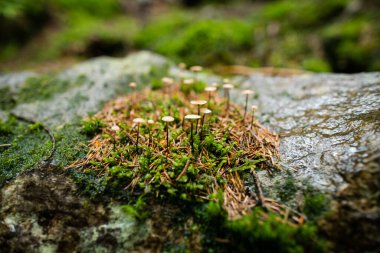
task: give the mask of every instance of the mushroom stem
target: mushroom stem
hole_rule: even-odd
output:
[[[196,134],[198,131],[198,127],[199,119],[197,119],[196,124]],[[200,114],[200,106],[198,103],[197,107],[198,105],[198,112],[197,110],[199,116]]]
[[[166,144],[167,152],[169,152],[169,135],[168,126],[168,122],[166,122],[166,140],[167,146]]]
[[[244,112],[243,121],[245,121],[246,113],[247,113],[248,99],[249,94],[246,94],[245,104],[245,108]]]
[[[191,141],[190,139],[191,145],[191,149],[192,153],[194,153],[193,138],[193,122],[191,122]]]
[[[227,105],[226,109],[228,112],[230,105],[230,94],[228,89],[227,92]]]
[[[139,137],[139,125],[140,125],[138,122],[137,127],[137,137],[135,145],[136,149],[136,151],[138,151]]]

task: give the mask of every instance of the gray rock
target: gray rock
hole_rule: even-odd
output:
[[[11,112],[17,115],[43,122],[48,126],[53,127],[69,123],[75,119],[84,117],[99,110],[101,105],[122,92],[128,91],[128,83],[135,80],[140,75],[147,74],[152,66],[160,66],[166,64],[168,61],[162,57],[145,51],[133,54],[125,58],[121,59],[110,58],[104,57],[91,60],[73,67],[59,74],[57,78],[61,80],[75,80],[81,77],[85,77],[85,81],[78,86],[72,88],[63,93],[55,94],[51,99],[47,100],[17,105]],[[14,82],[21,77],[8,78]]]
[[[242,83],[241,88],[255,90],[258,94],[258,98],[251,103],[259,106],[260,119],[271,129],[282,135],[280,148],[281,152],[281,165],[292,172],[296,179],[304,182],[308,182],[319,189],[333,190],[342,186],[341,174],[363,170],[366,166],[371,166],[373,160],[379,154],[380,144],[380,73],[364,73],[351,75],[333,74],[320,74],[285,77],[273,77],[255,74],[249,77]],[[239,102],[243,101],[236,90],[233,94],[235,101]],[[264,173],[260,174],[268,187],[272,184],[269,180],[264,178]]]

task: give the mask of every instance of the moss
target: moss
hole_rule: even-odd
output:
[[[86,76],[78,76],[77,78],[73,78],[73,80],[64,80],[54,75],[42,75],[44,76],[32,77],[28,78],[22,86],[20,90],[15,94],[15,99],[17,103],[25,103],[50,99],[52,97],[56,94],[62,93],[74,87],[82,85],[86,80]]]
[[[323,30],[323,44],[329,60],[330,61],[334,71],[341,72],[356,72],[363,71],[375,65],[378,58],[378,52],[380,52],[379,42],[380,34],[379,27],[372,20],[371,16],[359,16],[352,19],[340,21],[332,24]]]
[[[282,201],[286,203],[294,198],[294,196],[298,189],[295,183],[295,179],[294,178],[291,174],[287,174],[287,175],[282,182],[277,181],[275,186],[276,188],[276,192],[278,192],[278,196],[281,200]]]
[[[348,0],[336,0],[321,2],[317,0],[301,1],[281,0],[283,1],[277,1],[264,7],[262,11],[262,15],[264,16],[263,20],[268,20],[281,22],[281,24],[288,27],[292,27],[298,29],[309,29],[312,27],[320,26],[327,20],[335,18],[339,13],[341,13],[349,2]]]
[[[1,93],[0,100],[0,109],[3,110],[9,110],[13,108],[16,104],[16,100],[15,95],[10,89],[9,87],[4,87],[6,88],[0,88],[0,95]]]
[[[16,174],[32,167],[42,159],[48,155],[51,149],[52,144],[48,135],[41,127],[40,123],[30,125],[25,123],[16,121],[14,118],[10,118],[7,122],[1,124],[2,131],[7,133],[6,135],[0,134],[0,143],[8,143],[12,146],[5,148],[0,148],[0,184],[3,184],[7,180],[15,176]]]
[[[327,246],[323,240],[318,239],[316,227],[309,224],[298,227],[294,227],[284,223],[278,222],[276,215],[271,214],[264,222],[260,216],[262,215],[260,210],[256,210],[250,214],[238,220],[228,221],[226,225],[228,229],[229,236],[233,242],[235,252],[247,252],[248,249],[251,252],[287,252],[291,253],[312,252],[326,252]]]
[[[9,147],[0,148],[0,185],[13,177],[17,174],[33,167],[49,155],[52,149],[52,142],[49,136],[43,128],[43,124],[39,122],[32,124],[28,124],[17,120],[12,116],[5,122],[0,122],[0,143],[8,143],[12,145]],[[87,144],[86,146],[87,137],[80,133],[80,125],[69,125],[53,132],[56,140],[56,151],[53,157],[54,164],[61,167],[66,166],[78,159],[84,157],[87,151]]]
[[[81,128],[79,124],[70,124],[72,125],[67,125],[60,129],[54,132],[54,136],[56,140],[56,146],[57,144],[56,151],[54,157],[54,161],[58,166],[63,167],[68,165],[75,161],[84,157],[88,150],[87,145],[88,137],[80,132]]]
[[[150,48],[157,52],[181,61],[185,61],[191,65],[199,64],[204,65],[231,63],[235,61],[236,57],[235,53],[246,50],[252,46],[252,40],[253,32],[249,25],[239,20],[230,19],[228,20],[200,20],[190,22],[188,16],[181,16],[174,20],[170,15],[153,22],[138,35],[137,42],[139,46]]]
[[[126,52],[131,46],[131,42],[137,30],[136,22],[127,17],[119,16],[105,21],[90,14],[74,13],[67,17],[68,26],[58,33],[51,37],[47,47],[36,54],[39,59],[52,59],[66,54],[91,57],[102,55],[102,54],[118,56]]]
[[[101,131],[102,127],[106,126],[105,125],[105,123],[103,123],[101,119],[93,117],[85,120],[81,120],[82,128],[81,132],[89,136],[93,136]]]
[[[331,68],[329,64],[326,60],[319,58],[307,58],[309,59],[305,59],[302,63],[303,68],[306,70],[312,71],[315,72],[330,72],[331,70]]]
[[[316,190],[309,187],[305,193],[304,196],[304,203],[303,210],[302,210],[305,214],[310,220],[314,221],[321,217],[329,211],[330,207],[330,201],[326,194],[324,194]]]
[[[252,213],[235,220],[228,220],[225,211],[223,210],[221,201],[213,201],[199,208],[197,212],[198,221],[201,225],[201,230],[203,234],[203,247],[210,249],[214,252],[291,252],[326,252],[328,248],[328,243],[319,236],[317,227],[311,223],[296,227],[279,221],[277,215],[273,214],[268,215],[259,208],[255,209]],[[224,241],[227,243],[222,245],[218,241]],[[267,217],[264,220],[263,215]]]

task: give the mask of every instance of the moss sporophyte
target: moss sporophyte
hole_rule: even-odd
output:
[[[225,108],[225,99],[214,94],[208,108],[200,108],[209,102],[211,90],[204,87],[189,96],[182,91],[183,82],[176,78],[162,80],[160,76],[160,81],[170,84],[170,96],[166,90],[155,90],[147,89],[140,92],[121,97],[106,104],[103,110],[93,116],[102,124],[96,124],[98,130],[92,131],[93,137],[89,144],[89,152],[84,159],[69,166],[69,168],[79,168],[85,171],[91,171],[101,179],[105,187],[124,190],[134,194],[146,194],[158,199],[172,199],[195,202],[212,202],[217,193],[222,192],[223,208],[231,220],[251,212],[252,208],[260,203],[267,209],[287,216],[292,223],[302,223],[302,215],[287,213],[286,208],[276,201],[262,197],[261,186],[257,183],[257,193],[253,190],[247,191],[242,178],[255,177],[255,170],[271,170],[276,167],[274,159],[278,154],[279,137],[267,130],[252,116],[252,123],[249,127],[241,120],[244,113],[243,109],[229,101],[227,105],[230,109],[227,115],[220,115]],[[229,84],[223,87],[227,93],[233,86]]]

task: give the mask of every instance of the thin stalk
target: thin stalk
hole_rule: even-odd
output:
[[[245,121],[245,119],[247,111],[248,101],[248,96],[250,95],[246,94],[245,107],[244,116],[243,117],[243,121]]]
[[[226,110],[228,111],[230,106],[230,94],[228,89],[226,95],[227,93],[227,106]]]
[[[169,134],[168,127],[168,123],[166,123],[166,139],[167,145],[166,149],[167,147],[167,152],[169,152]]]
[[[137,138],[135,146],[136,147],[136,151],[138,151],[139,137],[139,124],[137,124]]]
[[[197,119],[196,124],[196,134],[198,131],[198,127],[199,119]],[[198,115],[200,115],[200,105],[196,105],[198,106]]]
[[[193,122],[191,122],[191,147],[192,153],[194,153],[193,138]]]

